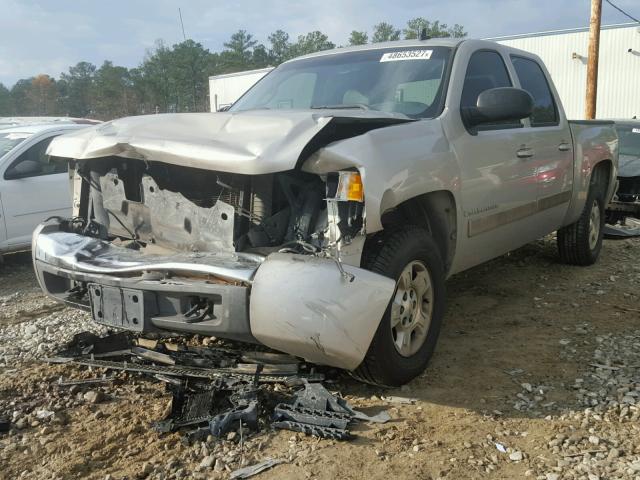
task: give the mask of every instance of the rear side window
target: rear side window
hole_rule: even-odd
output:
[[[501,55],[494,51],[486,50],[481,50],[474,53],[471,57],[468,64],[464,82],[461,100],[461,109],[463,120],[465,117],[465,110],[476,107],[478,95],[486,90],[501,87],[511,87],[512,85],[507,69]],[[483,124],[475,128],[479,130],[483,130],[499,128],[505,128],[520,127],[522,123],[509,120],[505,122],[500,122],[492,124]]]
[[[534,106],[532,115],[530,120],[533,127],[558,125],[558,114],[554,99],[545,75],[538,63],[530,59],[516,56],[512,56],[512,62],[522,87],[531,94],[534,100]]]

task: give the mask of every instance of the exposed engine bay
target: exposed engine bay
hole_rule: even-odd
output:
[[[357,172],[337,172],[322,176],[296,171],[259,175],[232,174],[110,156],[84,164],[78,162],[75,172],[81,183],[77,215],[73,225],[74,232],[110,241],[134,250],[156,254],[170,251],[195,252],[244,252],[265,256],[276,251],[309,254],[327,252],[339,243],[350,243],[354,237],[363,232],[364,222],[361,181]],[[348,200],[343,191],[348,180],[352,189],[359,189],[360,200]]]

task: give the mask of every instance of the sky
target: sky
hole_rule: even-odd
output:
[[[111,60],[117,65],[133,67],[139,64],[148,50],[160,39],[171,45],[183,40],[177,8],[181,8],[186,35],[212,51],[221,50],[225,41],[237,30],[245,29],[266,45],[268,34],[280,28],[293,38],[313,30],[322,30],[337,45],[346,44],[350,32],[355,29],[371,32],[374,24],[386,20],[401,29],[409,19],[419,16],[449,24],[462,24],[472,39],[589,26],[590,0],[394,0],[318,0],[299,2],[280,0],[120,0],[0,0],[0,82],[9,87],[19,79],[45,73],[55,77],[80,61],[88,61],[98,66],[105,60]],[[603,24],[625,23],[631,21],[603,1]],[[640,18],[640,2],[636,0],[612,0],[615,4],[635,17]]]

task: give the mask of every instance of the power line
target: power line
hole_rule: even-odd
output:
[[[609,0],[605,0],[607,3],[624,15],[633,20],[636,22],[640,23],[640,20],[639,20],[626,12],[614,4]]]

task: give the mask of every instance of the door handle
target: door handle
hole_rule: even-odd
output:
[[[516,154],[518,158],[528,158],[533,157],[534,153],[532,149],[527,147],[524,147],[517,150]]]
[[[563,142],[558,145],[558,150],[561,151],[565,152],[571,150],[571,145],[565,142]]]

